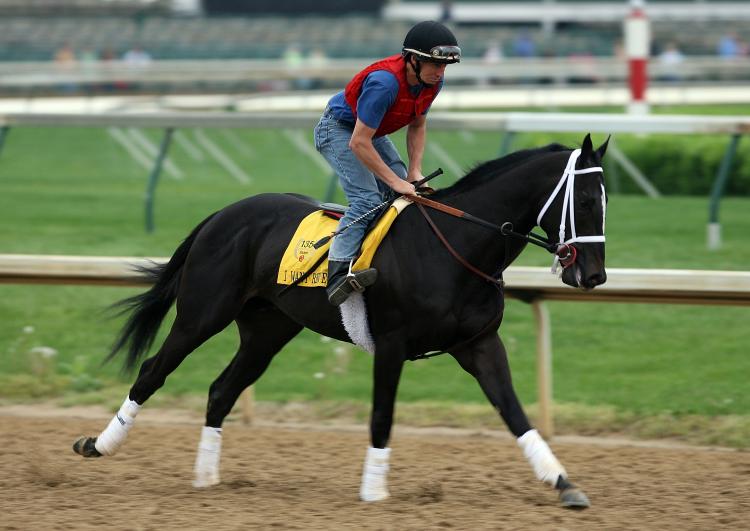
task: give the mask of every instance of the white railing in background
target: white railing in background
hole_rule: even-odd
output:
[[[158,60],[145,65],[133,66],[121,61],[84,63],[61,65],[51,62],[0,62],[0,89],[29,87],[35,89],[68,85],[91,86],[119,83],[134,83],[166,85],[237,84],[285,80],[291,82],[302,80],[317,80],[344,85],[365,65],[376,59],[330,59],[322,63],[303,63],[293,66],[286,65],[281,59],[257,60]],[[625,58],[591,56],[555,58],[505,58],[495,62],[467,59],[449,68],[448,77],[451,83],[481,85],[494,81],[506,83],[522,82],[526,85],[543,82],[556,85],[564,85],[571,82],[606,83],[625,83],[629,77]],[[674,81],[707,81],[724,82],[742,80],[750,83],[750,61],[742,58],[735,60],[723,60],[714,56],[688,56],[678,65],[666,65],[653,58],[649,65],[649,74],[652,80],[668,79]]]
[[[591,291],[582,291],[566,286],[546,268],[510,266],[504,274],[506,295],[532,303],[536,323],[537,343],[537,384],[540,415],[539,427],[548,436],[553,435],[552,400],[552,353],[551,322],[545,300],[565,301],[614,302],[750,306],[750,272],[652,269],[608,269],[608,282]],[[144,286],[149,285],[134,271],[133,266],[146,264],[150,261],[161,263],[167,258],[145,258],[36,255],[0,255],[0,283],[29,284],[73,284],[123,286]],[[252,407],[252,402],[245,396],[242,407]]]

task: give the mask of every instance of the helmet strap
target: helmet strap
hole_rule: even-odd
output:
[[[414,56],[413,54],[410,54],[410,57],[414,57],[414,62],[412,65],[413,68],[418,81],[422,84],[427,86],[431,86],[431,85],[425,82],[421,77],[421,61],[415,57]],[[411,65],[411,60],[410,63]]]

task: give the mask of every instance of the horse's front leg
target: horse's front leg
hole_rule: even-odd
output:
[[[522,408],[513,388],[506,350],[499,337],[494,332],[461,349],[451,353],[465,370],[474,376],[491,403],[500,414],[512,433],[517,437],[518,444],[534,470],[537,478],[559,490],[561,503],[564,507],[585,508],[591,504],[585,494],[568,481],[566,472],[536,429],[532,428]]]
[[[384,351],[379,347],[375,356],[373,372],[374,376],[372,406],[370,425],[371,445],[367,451],[360,490],[360,499],[369,502],[383,500],[389,496],[387,485],[387,477],[389,466],[390,449],[387,445],[390,437],[397,390],[404,361],[402,355],[389,349]]]

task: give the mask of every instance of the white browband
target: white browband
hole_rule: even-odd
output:
[[[593,167],[576,170],[575,165],[581,153],[581,149],[575,149],[571,154],[565,169],[561,178],[537,217],[537,225],[541,227],[541,221],[544,215],[562,188],[564,183],[566,187],[563,202],[559,234],[558,246],[574,243],[581,243],[604,242],[606,238],[603,234],[599,236],[578,236],[576,232],[574,205],[574,195],[575,175],[590,173],[603,172],[602,167]],[[606,213],[606,203],[604,187],[602,184],[602,200],[603,210],[602,233],[604,233]],[[571,238],[565,240],[566,228],[566,217],[570,218],[570,230]],[[559,259],[556,255],[552,265],[554,273]]]

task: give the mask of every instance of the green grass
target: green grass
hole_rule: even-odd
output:
[[[143,198],[148,172],[131,160],[103,129],[13,129],[0,155],[0,253],[168,256],[194,225],[211,212],[243,197],[265,191],[292,191],[322,197],[330,177],[290,143],[281,131],[235,131],[247,150],[239,150],[216,130],[206,133],[255,179],[249,186],[238,183],[209,157],[195,162],[177,143],[169,153],[186,176],[180,181],[163,174],[157,191],[156,232],[148,235],[143,229]],[[750,408],[747,382],[750,366],[746,348],[748,308],[723,307],[549,302],[553,325],[554,394],[568,425],[583,431],[601,430],[589,421],[596,416],[620,431],[631,425],[633,433],[653,435],[655,424],[680,433],[678,418],[686,426],[707,425],[687,418],[745,416]],[[65,400],[107,401],[127,387],[133,377],[119,375],[119,364],[100,365],[122,320],[107,319],[102,309],[138,289],[61,286],[0,285],[0,398],[19,399],[66,396]],[[670,197],[657,200],[616,194],[609,197],[607,259],[608,267],[631,267],[746,270],[750,259],[750,199],[726,198],[721,205],[725,247],[715,253],[704,250],[708,202],[707,197]],[[280,402],[315,400],[322,404],[367,403],[371,392],[371,358],[358,350],[305,331],[287,347],[256,386],[258,400]],[[399,393],[406,418],[434,418],[425,411],[453,403],[470,409],[487,403],[475,382],[446,356],[407,365]],[[168,397],[205,396],[208,386],[230,360],[238,342],[232,325],[188,357],[158,394]],[[508,349],[516,388],[524,404],[535,403],[535,329],[529,306],[510,299],[501,333]],[[464,168],[496,156],[501,140],[497,134],[429,133]],[[516,147],[555,140],[575,145],[579,135],[522,135]],[[550,257],[538,249],[528,249],[517,263],[548,266]],[[41,345],[54,348],[58,354],[48,359],[30,350]],[[426,173],[441,164],[427,152],[424,167]],[[435,181],[445,187],[458,176],[445,174]],[[160,140],[160,131],[146,131],[154,143]],[[735,445],[750,444],[750,434]],[[627,136],[617,140],[626,148]]]

